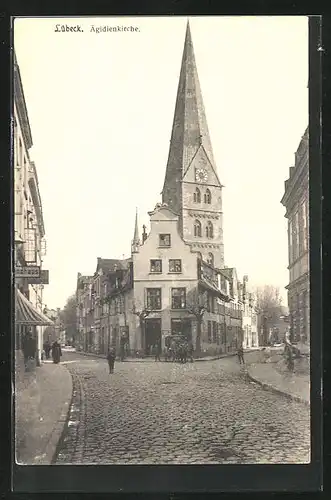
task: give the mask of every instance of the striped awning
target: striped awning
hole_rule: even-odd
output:
[[[54,324],[50,319],[36,309],[30,301],[16,288],[15,297],[15,322],[17,325],[36,326],[50,326]]]

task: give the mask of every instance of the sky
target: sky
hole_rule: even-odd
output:
[[[121,258],[130,256],[136,208],[141,232],[143,223],[149,227],[149,212],[160,201],[166,167],[187,19],[186,17],[76,18],[17,18],[14,23],[14,45],[21,74],[33,141],[30,157],[36,164],[42,201],[48,251],[43,260],[43,268],[49,270],[50,280],[44,291],[44,302],[49,308],[62,307],[76,288],[77,272],[90,276],[96,271],[97,258]],[[294,155],[308,122],[308,17],[189,17],[197,67],[218,174],[223,186],[224,250],[226,266],[237,268],[238,275],[248,274],[250,286],[271,285],[279,287],[285,303],[288,278],[287,222],[281,200],[290,166],[294,165]],[[134,27],[136,31],[110,31],[98,33],[91,26]],[[72,26],[79,24],[84,32],[56,32],[56,24]]]

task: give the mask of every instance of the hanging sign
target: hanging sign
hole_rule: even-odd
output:
[[[40,266],[16,266],[15,269],[15,278],[40,278]]]

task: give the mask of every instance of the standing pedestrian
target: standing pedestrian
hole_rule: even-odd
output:
[[[154,347],[155,351],[155,362],[157,361],[161,361],[160,357],[160,353],[161,349],[160,350],[160,346],[157,342]]]
[[[245,364],[244,359],[244,354],[242,345],[240,345],[237,351],[237,353],[238,359],[240,364]]]
[[[60,343],[59,341],[55,341],[52,346],[52,353],[53,363],[58,364],[60,361],[60,357],[62,356],[62,352]]]
[[[48,360],[50,356],[50,354],[51,348],[52,348],[50,343],[49,340],[46,340],[43,346],[45,353],[47,361]]]
[[[114,348],[110,348],[108,351],[107,358],[109,368],[109,372],[110,374],[114,372],[114,368],[115,360],[116,357]]]
[[[24,336],[22,340],[22,349],[24,360],[25,371],[29,371],[29,360],[37,358],[36,357],[36,346],[37,348],[36,339],[32,337],[32,332],[29,330]]]

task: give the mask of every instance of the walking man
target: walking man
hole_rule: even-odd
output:
[[[237,352],[238,358],[240,364],[245,364],[244,359],[244,354],[242,345],[240,345]]]
[[[109,372],[111,375],[114,371],[114,369],[115,359],[116,357],[114,348],[111,348],[108,350],[107,359],[109,367]]]

